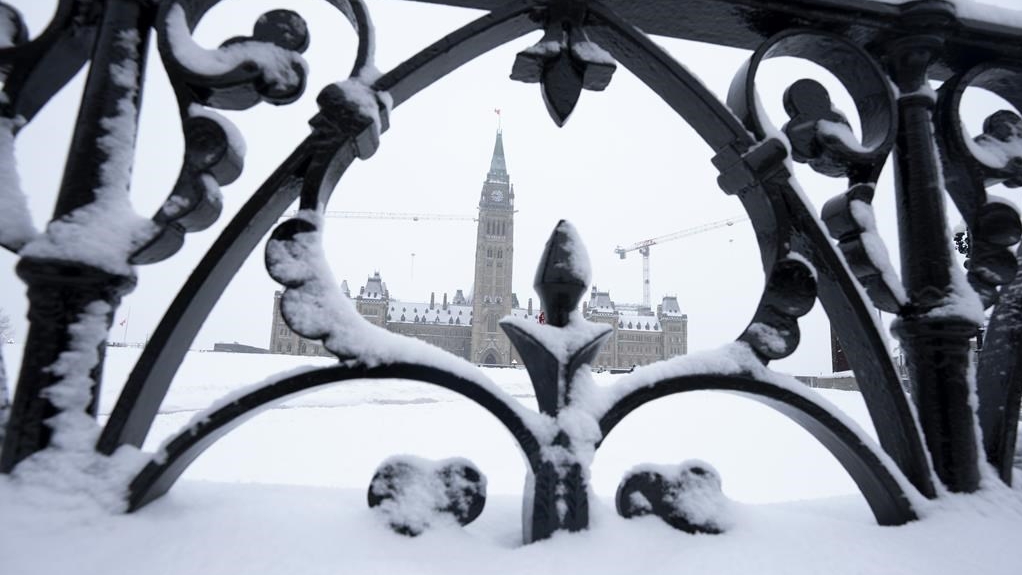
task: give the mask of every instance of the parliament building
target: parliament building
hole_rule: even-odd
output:
[[[489,170],[480,193],[474,269],[474,282],[470,300],[459,288],[449,300],[447,292],[438,303],[434,291],[428,301],[413,302],[392,299],[379,272],[369,276],[356,295],[351,293],[346,282],[341,283],[343,292],[353,300],[359,313],[369,322],[393,332],[423,340],[476,364],[489,365],[521,365],[521,360],[498,324],[501,318],[511,316],[539,321],[540,312],[530,297],[523,308],[512,290],[514,215],[514,189],[507,172],[501,133],[498,129]],[[618,369],[641,365],[687,353],[687,317],[681,311],[676,297],[665,297],[655,311],[639,306],[617,307],[607,292],[600,292],[593,286],[589,301],[583,304],[583,313],[587,320],[612,325],[614,332],[595,360],[594,368]],[[281,291],[274,296],[270,352],[299,355],[330,355],[319,342],[305,339],[289,329],[280,312]]]

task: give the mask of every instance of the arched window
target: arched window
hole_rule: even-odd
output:
[[[491,314],[487,318],[487,332],[497,332],[497,320],[496,315]]]
[[[492,250],[493,249],[489,248],[487,250],[487,258],[492,258],[493,256]]]
[[[498,249],[497,254],[497,258],[499,259],[503,257],[503,251],[502,249]]]

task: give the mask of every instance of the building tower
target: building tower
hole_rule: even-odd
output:
[[[474,363],[508,365],[512,359],[510,341],[499,327],[498,321],[512,311],[513,232],[514,194],[507,171],[502,140],[502,131],[498,129],[489,171],[483,184],[480,197],[474,273],[471,355]]]

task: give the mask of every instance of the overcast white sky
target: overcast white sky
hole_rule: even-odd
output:
[[[496,126],[495,107],[502,110],[506,157],[516,196],[514,287],[523,305],[534,294],[531,285],[539,252],[558,218],[571,219],[587,243],[597,285],[619,302],[641,301],[641,257],[634,253],[622,262],[612,248],[743,213],[738,202],[717,189],[709,149],[683,121],[626,70],[619,68],[605,93],[585,92],[565,128],[557,128],[545,112],[538,86],[508,80],[515,54],[539,39],[536,32],[477,59],[393,111],[378,153],[367,162],[357,162],[341,181],[329,210],[473,214],[489,164]],[[282,108],[262,104],[249,111],[224,113],[239,125],[248,145],[245,170],[238,182],[224,188],[224,215],[211,229],[188,236],[184,250],[166,262],[139,268],[139,287],[125,299],[115,322],[130,317],[125,328],[114,326],[112,340],[142,341],[153,330],[190,270],[245,200],[306,134],[319,88],[347,76],[356,44],[346,20],[321,0],[235,0],[222,2],[202,21],[195,38],[209,48],[232,36],[250,34],[252,22],[265,11],[285,4],[307,18],[311,32],[309,89],[299,102]],[[331,219],[327,226],[328,251],[335,275],[357,291],[368,275],[379,270],[395,298],[417,302],[471,288],[475,223]],[[666,294],[676,295],[689,318],[689,350],[711,349],[734,339],[746,326],[758,302],[763,281],[757,248],[748,222],[652,247],[652,289],[654,302]],[[137,211],[150,215],[164,201],[181,165],[182,141],[176,106],[153,45],[145,89],[132,195]],[[80,74],[19,136],[17,154],[21,176],[38,227],[50,216],[84,76]],[[205,324],[193,347],[208,348],[220,340],[268,346],[273,292],[279,288],[265,273],[261,245],[241,270]],[[377,65],[383,72],[482,13],[398,0],[368,0],[377,30]],[[750,53],[662,38],[658,41],[723,99],[733,75]],[[808,73],[829,85],[835,102],[857,126],[851,99],[814,66],[784,60],[767,65],[760,97],[779,126],[785,119],[779,102],[785,86]],[[830,372],[828,324],[819,304],[801,322],[804,340],[798,352],[773,367],[801,375]],[[17,258],[4,251],[0,255],[0,304],[14,320],[18,342],[26,335],[24,287],[12,272]],[[897,263],[891,180],[887,169],[876,202],[879,226]],[[819,177],[802,165],[795,172],[816,207],[844,189],[844,181]],[[35,35],[46,25],[56,1],[14,0]],[[971,132],[997,106],[979,93],[966,102]],[[997,4],[1013,7],[1015,0],[995,0]]]

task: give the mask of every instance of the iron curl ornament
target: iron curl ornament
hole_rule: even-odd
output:
[[[1016,276],[1019,255],[1009,251],[1022,235],[1017,211],[985,192],[990,184],[1020,185],[1022,31],[960,16],[949,1],[931,0],[889,4],[870,0],[766,2],[751,9],[744,0],[695,0],[682,4],[629,0],[435,0],[486,12],[383,74],[374,67],[372,25],[363,0],[330,0],[359,38],[352,71],[319,91],[309,134],[250,197],[193,270],[136,362],[110,418],[100,430],[94,421],[103,363],[104,338],[120,300],[137,282],[134,266],[173,257],[189,233],[204,230],[220,216],[220,186],[234,182],[243,168],[242,136],[214,109],[243,110],[260,103],[288,104],[305,90],[308,32],[299,14],[282,9],[259,16],[250,37],[228,39],[211,51],[196,45],[190,34],[216,0],[61,0],[49,26],[33,40],[15,9],[1,3],[3,96],[0,100],[0,149],[10,153],[18,131],[88,62],[88,78],[52,220],[44,231],[33,230],[21,190],[0,189],[0,202],[14,224],[0,230],[0,244],[20,257],[17,271],[29,287],[31,329],[0,456],[0,472],[9,473],[40,455],[78,449],[104,463],[141,446],[190,343],[240,265],[269,232],[264,261],[269,275],[284,287],[282,314],[294,332],[321,342],[339,361],[333,366],[277,375],[218,402],[123,477],[126,510],[138,510],[165,493],[200,453],[258,411],[297,393],[359,379],[411,379],[452,389],[494,415],[512,434],[529,465],[522,539],[529,542],[589,527],[589,467],[606,437],[632,410],[664,396],[698,390],[724,391],[764,403],[797,422],[826,447],[854,479],[880,525],[915,521],[926,498],[978,490],[988,464],[1010,486],[1022,383],[1022,283]],[[517,54],[510,78],[538,84],[551,119],[563,126],[586,90],[607,90],[618,65],[630,71],[695,130],[712,151],[721,190],[740,199],[755,229],[765,280],[759,303],[744,331],[708,357],[675,357],[638,370],[606,390],[594,387],[588,367],[607,336],[606,327],[584,321],[576,308],[590,281],[582,237],[564,220],[555,228],[542,255],[534,284],[550,322],[543,326],[507,319],[500,324],[521,354],[535,390],[539,411],[528,410],[474,367],[428,345],[373,328],[354,311],[326,265],[322,215],[348,166],[375,155],[395,108],[474,58],[535,30],[541,41]],[[148,39],[153,32],[177,100],[186,145],[180,175],[155,216],[135,215],[128,196]],[[813,391],[768,367],[794,352],[801,338],[799,322],[819,299],[852,365],[879,439],[877,445]],[[719,476],[701,463],[638,472],[622,479],[617,508],[626,517],[650,511],[683,531],[721,532],[724,524],[695,524],[666,503],[693,489],[719,490]],[[808,59],[835,74],[855,103],[862,138],[819,83],[806,79],[791,84],[782,100],[790,121],[771,127],[760,108],[755,83],[761,62],[780,55]],[[646,34],[661,34],[753,50],[723,102]],[[482,472],[469,462],[447,462],[432,469],[447,487],[435,505],[465,524],[479,514],[485,498]],[[877,234],[872,202],[888,157],[894,165],[901,265],[896,273]],[[992,90],[1017,108],[993,113],[975,139],[964,130],[958,108],[968,86]],[[817,210],[797,188],[791,160],[848,181],[847,190]],[[894,330],[908,359],[908,380],[901,382],[873,316],[874,307],[898,315]],[[944,201],[946,190],[965,219],[969,235],[968,273],[953,258]],[[368,500],[383,507],[417,474],[396,463],[382,468]],[[107,250],[75,245],[69,238],[101,235]],[[301,208],[295,217],[274,225],[295,199]],[[635,492],[655,503],[644,510],[629,505]],[[63,358],[72,351],[90,359],[71,366]],[[985,332],[976,361],[971,346]],[[460,504],[456,480],[468,486]],[[72,437],[69,428],[93,429]]]

